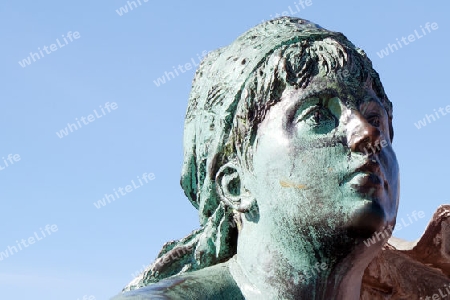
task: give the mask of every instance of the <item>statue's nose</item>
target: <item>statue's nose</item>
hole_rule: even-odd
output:
[[[373,150],[371,151],[377,153],[382,149],[379,146],[380,143],[381,133],[379,129],[368,122],[364,116],[362,116],[360,112],[356,111],[352,111],[348,125],[347,134],[347,139],[352,152],[363,152],[368,153],[368,149]]]

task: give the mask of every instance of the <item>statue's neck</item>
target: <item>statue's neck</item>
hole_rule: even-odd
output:
[[[312,239],[287,239],[269,238],[274,235],[266,232],[258,237],[256,227],[248,231],[252,239],[247,239],[245,229],[240,232],[237,253],[230,262],[230,271],[246,299],[292,299],[314,299],[359,300],[362,277],[365,269],[378,251],[370,250],[362,243],[355,246],[350,244],[346,245],[336,245],[328,244],[326,250],[323,245]],[[349,253],[343,257],[339,257],[337,253]],[[340,238],[335,236],[336,241]]]

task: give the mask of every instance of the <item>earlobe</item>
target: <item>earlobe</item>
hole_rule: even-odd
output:
[[[241,213],[245,213],[251,210],[256,201],[245,187],[242,181],[242,174],[241,170],[238,165],[232,162],[228,162],[220,168],[216,174],[215,180],[217,193],[221,200],[224,204]]]

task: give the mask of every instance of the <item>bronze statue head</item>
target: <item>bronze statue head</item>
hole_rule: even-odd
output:
[[[391,103],[386,96],[378,75],[364,51],[354,46],[343,34],[327,30],[306,20],[290,17],[283,17],[260,24],[246,32],[230,45],[212,52],[204,59],[195,75],[186,115],[184,141],[184,160],[181,183],[187,197],[199,211],[201,227],[186,238],[166,244],[153,265],[126,288],[133,289],[151,284],[170,276],[202,269],[227,261],[234,256],[247,275],[250,270],[260,283],[267,281],[275,287],[300,285],[298,277],[318,263],[323,263],[330,268],[304,284],[321,286],[330,278],[347,272],[350,276],[358,276],[380,249],[381,245],[368,248],[361,241],[395,223],[399,196],[399,173],[397,160],[391,145],[393,136]],[[360,262],[352,265],[349,257]]]

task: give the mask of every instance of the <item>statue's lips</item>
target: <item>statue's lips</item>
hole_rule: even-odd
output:
[[[356,237],[364,238],[368,238],[374,233],[380,230],[384,226],[386,221],[385,206],[383,194],[383,190],[389,188],[380,164],[375,156],[370,156],[364,164],[359,166],[355,170],[344,177],[340,185],[348,185],[353,189],[363,196],[364,204],[355,211],[351,218],[351,222],[348,224],[349,234]]]
[[[350,184],[350,186],[359,192],[366,194],[373,194],[375,190],[388,186],[381,170],[380,165],[375,158],[371,158],[365,163],[359,167],[356,168],[355,171],[345,176],[339,185]]]

